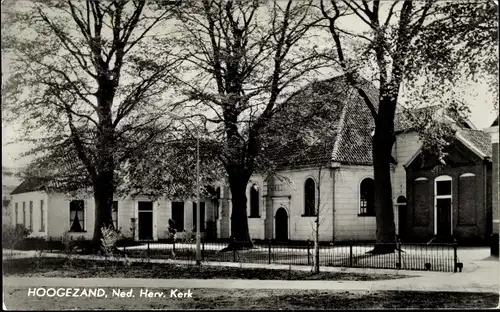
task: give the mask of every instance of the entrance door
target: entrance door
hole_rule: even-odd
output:
[[[138,232],[140,240],[153,240],[153,202],[138,202]]]
[[[288,239],[288,217],[287,213],[285,209],[281,207],[277,211],[275,217],[275,239],[279,241],[287,241]]]
[[[436,200],[437,218],[437,236],[451,236],[451,198],[439,198]]]
[[[437,236],[446,238],[451,237],[452,233],[452,228],[451,224],[452,218],[451,212],[452,196],[452,178],[449,176],[440,176],[435,179],[435,232]]]
[[[406,230],[407,216],[407,206],[406,199],[404,196],[400,196],[397,198],[398,214],[398,229],[399,237],[404,240]]]

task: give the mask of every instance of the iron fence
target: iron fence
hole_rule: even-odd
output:
[[[383,254],[369,253],[375,248],[375,243],[348,242],[346,243],[334,243],[318,246],[319,266],[326,266],[361,268],[420,270],[455,272],[461,268],[457,254],[457,244],[408,244],[397,242],[395,252]],[[251,248],[228,248],[228,242],[201,242],[201,260],[205,261],[299,265],[313,265],[316,257],[315,247],[312,242],[282,244],[270,240],[266,242],[255,242]],[[196,244],[177,242],[161,243],[153,241],[144,241],[138,246],[124,246],[119,249],[130,258],[171,259],[190,261],[196,261]]]
[[[456,242],[448,244],[403,243],[398,241],[394,252],[383,254],[377,254],[369,253],[376,247],[374,242],[336,242],[328,243],[322,242],[318,247],[319,266],[392,269],[421,270],[452,272],[461,271],[463,264],[459,262]],[[255,241],[252,248],[227,248],[230,241],[221,241],[209,242],[201,240],[201,261],[299,265],[307,265],[311,266],[315,263],[316,253],[313,242],[293,242]],[[136,241],[125,244],[118,244],[118,250],[121,255],[126,255],[131,258],[152,259],[172,259],[192,262],[196,261],[196,244],[192,242],[182,242]],[[60,240],[33,240],[27,248],[32,250],[61,251],[67,248]],[[90,241],[76,240],[74,245],[83,251]]]

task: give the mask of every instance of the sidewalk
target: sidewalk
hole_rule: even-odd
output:
[[[127,288],[136,287],[153,289],[158,288],[183,288],[187,289],[206,288],[239,289],[309,289],[339,291],[418,291],[473,292],[499,292],[498,284],[473,282],[469,280],[459,283],[455,280],[432,279],[425,277],[417,278],[417,277],[394,280],[368,281],[314,281],[258,280],[212,279],[208,280],[204,279],[138,279],[116,278],[46,278],[4,277],[3,282],[5,286],[22,287],[100,287]]]
[[[138,279],[116,278],[46,278],[4,277],[3,281],[6,286],[25,287],[57,286],[66,287],[126,287],[159,288],[232,288],[255,289],[311,289],[341,291],[380,291],[384,290],[403,291],[444,291],[467,292],[500,292],[500,263],[497,258],[483,257],[487,254],[475,252],[464,258],[464,271],[460,273],[417,271],[377,269],[326,267],[320,269],[324,272],[333,272],[405,275],[409,277],[392,280],[364,281],[311,281],[266,280],[192,279]],[[226,266],[252,268],[287,269],[309,271],[312,267],[306,266],[295,266],[271,264],[220,262],[204,262],[203,266]],[[151,259],[151,263],[186,263],[185,261],[165,260],[157,260]],[[20,258],[33,256],[31,252],[25,252],[16,256]],[[61,254],[48,254],[44,256],[55,257]],[[80,258],[88,258],[97,256],[76,256]],[[117,261],[123,261],[122,257]]]

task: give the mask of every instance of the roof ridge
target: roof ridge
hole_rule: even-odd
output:
[[[482,129],[474,129],[464,128],[460,128],[460,130],[471,131],[475,131],[487,133],[488,132],[486,132]]]
[[[337,127],[337,137],[332,150],[331,159],[333,161],[337,160],[339,152],[340,144],[343,138],[343,131],[347,113],[348,106],[350,106],[348,102],[344,103]]]

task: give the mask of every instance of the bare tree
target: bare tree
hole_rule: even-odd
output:
[[[327,168],[323,164],[319,163],[317,168],[318,172],[316,187],[317,193],[318,193],[315,212],[316,218],[312,227],[313,238],[314,244],[314,258],[313,265],[314,271],[317,275],[320,271],[320,245],[319,247],[320,239],[320,227],[324,222],[329,212],[333,213],[326,203],[334,193],[330,192],[326,192],[329,196],[323,199],[321,196],[322,187],[322,183],[324,179],[324,175],[328,172]]]
[[[227,173],[232,199],[231,231],[236,241],[246,245],[252,245],[249,234],[246,206],[247,199],[245,192],[247,184],[251,175],[264,159],[260,157],[261,151],[266,149],[264,138],[265,129],[274,119],[277,112],[286,109],[287,100],[294,88],[301,85],[316,74],[318,69],[325,66],[325,61],[317,59],[314,47],[314,37],[307,32],[319,21],[312,16],[311,6],[312,0],[299,2],[285,1],[266,1],[260,0],[242,1],[205,0],[201,1],[187,1],[179,13],[181,36],[178,42],[190,50],[186,67],[192,72],[190,79],[179,79],[181,88],[189,98],[201,102],[191,107],[182,106],[187,116],[194,117],[201,114],[205,115],[204,119],[211,125],[210,134],[214,141],[222,143],[213,146],[217,151],[218,159]]]
[[[373,252],[392,252],[395,248],[395,231],[390,174],[391,152],[395,140],[394,123],[397,105],[402,83],[408,88],[421,77],[425,77],[429,89],[436,88],[444,91],[443,86],[449,87],[460,77],[466,75],[473,77],[482,66],[493,62],[483,62],[484,58],[498,58],[492,53],[497,45],[497,7],[492,1],[471,1],[449,2],[429,0],[425,1],[395,1],[391,2],[373,1],[330,1],[322,0],[318,8],[327,22],[325,26],[329,31],[333,40],[332,52],[326,56],[337,60],[340,68],[346,75],[350,84],[356,88],[370,110],[375,124],[375,133],[373,139],[373,160],[375,184],[375,198],[377,230],[376,235],[377,244]],[[373,73],[373,80],[379,84],[379,103],[371,101],[362,88],[357,87],[360,75],[367,71]],[[346,16],[356,17],[367,30],[355,32],[340,24],[341,19]],[[495,70],[487,69],[489,73],[494,72],[497,77],[498,65]],[[347,52],[347,47],[355,46]]]
[[[33,142],[36,147],[31,153],[39,156],[36,162],[39,175],[60,178],[54,184],[64,191],[89,187],[95,199],[95,221],[93,241],[95,247],[100,246],[101,228],[113,225],[111,218],[111,208],[117,181],[116,171],[138,150],[147,148],[148,144],[169,129],[170,123],[161,120],[162,112],[167,109],[159,103],[166,103],[162,96],[170,84],[168,77],[180,62],[172,56],[172,48],[163,42],[169,38],[156,31],[167,24],[172,15],[170,7],[159,9],[153,4],[147,5],[145,1],[83,1],[42,0],[18,2],[9,14],[9,30],[2,38],[2,50],[8,57],[10,74],[3,90],[3,102],[11,120],[22,120],[25,140]]]

